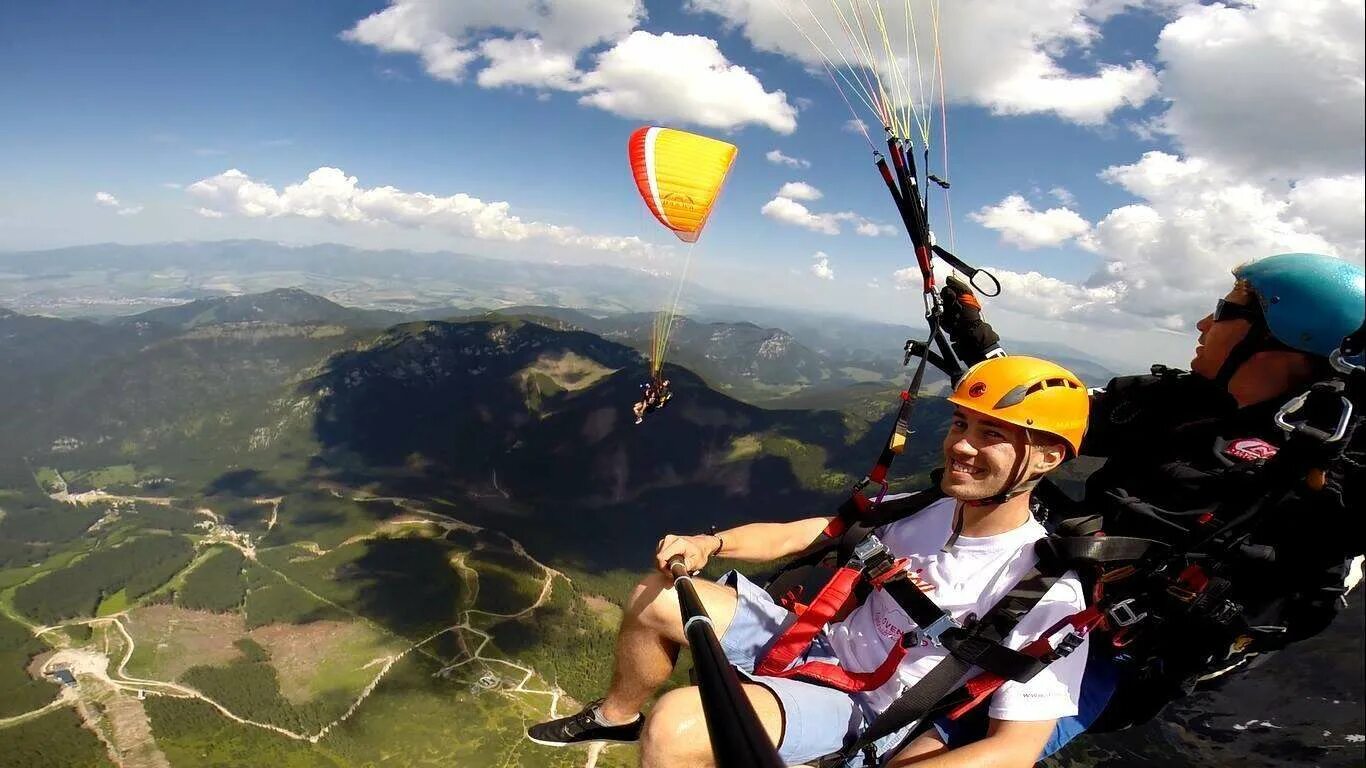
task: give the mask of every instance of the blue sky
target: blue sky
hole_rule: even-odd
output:
[[[30,249],[89,242],[247,237],[452,250],[508,257],[594,261],[656,268],[677,262],[571,244],[544,227],[569,227],[589,237],[636,238],[663,247],[673,239],[646,215],[625,168],[625,139],[636,126],[691,113],[692,101],[643,88],[634,107],[608,109],[579,103],[586,92],[632,96],[621,78],[587,91],[594,68],[628,36],[653,45],[669,34],[713,41],[726,66],[743,70],[752,93],[781,99],[796,115],[791,133],[762,115],[660,121],[732,140],[741,153],[698,251],[692,274],[699,282],[761,301],[839,309],[896,321],[914,320],[920,300],[915,291],[895,290],[895,272],[911,264],[910,251],[861,137],[843,128],[851,115],[830,84],[786,49],[758,1],[648,2],[632,11],[631,0],[553,0],[540,7],[600,5],[606,18],[627,17],[616,35],[548,26],[505,3],[380,2],[269,3],[8,4],[0,14],[0,169],[0,249]],[[1190,336],[1180,334],[1221,291],[1227,265],[1292,247],[1313,247],[1361,260],[1360,237],[1349,210],[1318,220],[1274,205],[1299,193],[1306,207],[1362,174],[1360,152],[1334,133],[1322,141],[1343,147],[1281,168],[1253,149],[1239,155],[1208,139],[1242,116],[1203,114],[1200,106],[1239,70],[1226,60],[1254,52],[1293,57],[1299,39],[1266,53],[1272,23],[1257,9],[1187,9],[1162,1],[1077,0],[1051,18],[968,18],[956,22],[964,40],[1026,40],[1014,59],[985,50],[955,50],[945,63],[976,83],[953,88],[948,114],[954,231],[961,256],[1020,277],[997,310],[1018,336],[1070,340],[1094,335],[1093,349],[1133,344],[1135,352],[1179,362]],[[470,229],[346,214],[303,214],[296,204],[251,211],[218,178],[231,168],[275,193],[324,167],[339,168],[361,188],[508,203],[505,213],[533,226],[531,237],[483,236]],[[476,52],[491,39],[544,41],[567,55],[575,72],[529,85],[486,87],[479,78],[492,62],[474,55],[454,77],[415,48],[404,50],[404,35],[423,35],[452,51]],[[825,196],[801,203],[816,213],[848,212],[898,229],[896,236],[827,235],[760,212],[784,183],[813,185]],[[1185,40],[1236,21],[1248,28],[1217,58]],[[417,8],[400,29],[343,38],[363,20],[396,18],[405,5]],[[1227,192],[1251,185],[1264,192],[1263,207],[1226,213]],[[1317,35],[1339,34],[1341,3],[1324,2]],[[1350,134],[1362,97],[1324,118]],[[1208,262],[1217,275],[1164,283],[1184,265]],[[1328,90],[1361,65],[1351,52],[1339,72],[1320,73]],[[1039,79],[1020,64],[1033,52],[1057,71]],[[1267,234],[1249,239],[1239,216],[1268,221]],[[1076,94],[1090,88],[1102,105],[1083,115]],[[765,159],[775,149],[810,166],[788,168]],[[1193,233],[1187,222],[1217,214],[1229,220]],[[831,280],[811,270],[816,252],[826,254]],[[948,243],[949,218],[937,207],[935,232]],[[1114,85],[1100,75],[1119,68],[1133,77]],[[1289,65],[1288,82],[1265,88],[1306,86]],[[663,71],[686,64],[646,58]],[[471,21],[473,5],[489,6]]]

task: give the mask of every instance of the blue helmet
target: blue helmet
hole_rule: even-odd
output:
[[[1293,349],[1325,357],[1341,345],[1345,337],[1360,328],[1366,318],[1366,273],[1361,266],[1326,255],[1303,253],[1286,253],[1272,256],[1241,266],[1233,274],[1252,288],[1259,300],[1267,328],[1276,340]]]

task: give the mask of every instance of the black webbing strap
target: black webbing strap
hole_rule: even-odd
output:
[[[929,673],[904,693],[866,727],[855,742],[838,753],[845,759],[853,757],[880,739],[922,719],[955,691],[972,668],[978,666],[1011,679],[1013,674],[1029,677],[1047,665],[1046,661],[1030,658],[1032,673],[1023,664],[1017,669],[990,670],[985,665],[1004,658],[998,651],[1025,656],[1001,644],[1018,623],[1042,598],[1065,571],[1066,564],[1056,558],[1043,539],[1034,546],[1040,560],[987,614],[972,627],[946,633],[945,646],[951,651]],[[920,602],[913,599],[900,607],[915,619],[910,606]],[[914,610],[928,616],[928,609],[921,606]],[[917,589],[923,601],[934,604]],[[943,610],[934,605],[936,614],[943,614]],[[955,639],[951,635],[963,633]]]
[[[906,576],[904,575],[886,583],[883,588],[907,614],[914,624],[922,629],[927,629],[937,622],[951,617]]]
[[[1154,540],[1122,536],[1074,536],[1070,537],[1051,537],[1041,541],[1041,545],[1047,547],[1059,561],[1070,563],[1073,567],[1098,566],[1135,562],[1151,555],[1160,554],[1168,549],[1167,545]]]
[[[841,506],[838,515],[846,518],[847,526],[839,535],[829,536],[823,533],[782,567],[781,572],[787,572],[801,567],[816,565],[838,548],[840,563],[846,561],[852,553],[853,545],[862,540],[874,528],[892,523],[914,515],[945,496],[938,484],[936,471],[931,473],[932,485],[920,491],[884,502],[871,514],[862,514],[854,510],[845,515],[847,506],[852,503],[848,500]]]

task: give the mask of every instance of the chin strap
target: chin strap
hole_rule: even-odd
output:
[[[1214,382],[1222,389],[1226,391],[1237,371],[1256,354],[1263,351],[1286,350],[1292,349],[1272,335],[1263,320],[1256,320],[1252,325],[1245,337],[1234,346],[1230,351],[1215,377]]]
[[[1026,430],[1025,438],[1009,476],[998,493],[985,498],[960,502],[962,505],[976,507],[996,505],[1032,490],[1041,481],[1041,476],[1029,476],[1027,465],[1032,452],[1030,449],[1032,445],[1030,430]],[[957,531],[953,538],[957,539]]]
[[[963,509],[965,502],[959,501],[955,507],[950,537],[947,540],[941,549],[942,552],[948,552],[954,547],[962,532],[965,523]]]

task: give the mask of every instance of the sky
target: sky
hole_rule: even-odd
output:
[[[4,4],[0,24],[0,250],[30,250],[86,243],[248,238],[434,250],[565,263],[604,263],[677,275],[743,300],[908,323],[923,316],[918,269],[857,119],[880,141],[880,119],[851,85],[881,77],[888,101],[919,117],[901,121],[951,190],[931,190],[930,213],[936,240],[1001,280],[1001,296],[985,300],[988,316],[1007,337],[1060,341],[1112,361],[1185,363],[1197,321],[1230,286],[1229,270],[1249,260],[1284,251],[1321,251],[1362,263],[1366,224],[1366,1],[1298,0],[1200,4],[1158,0],[670,0],[427,0],[122,4],[53,1]],[[700,241],[689,249],[655,221],[640,200],[627,166],[626,139],[641,124],[677,127],[730,141],[740,152]],[[859,9],[867,44],[842,32],[839,9]]]

